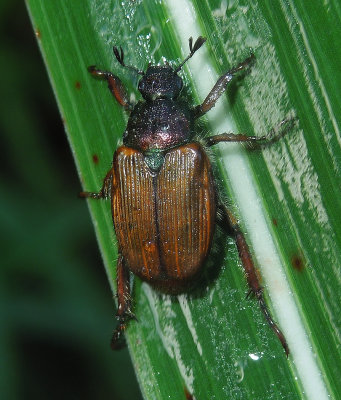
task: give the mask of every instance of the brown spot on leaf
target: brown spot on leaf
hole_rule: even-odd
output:
[[[301,254],[299,253],[295,253],[291,258],[291,263],[295,270],[300,271],[300,272],[304,270],[305,266],[305,263],[303,258]]]

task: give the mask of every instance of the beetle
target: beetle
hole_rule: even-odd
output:
[[[81,192],[80,197],[98,199],[110,199],[114,227],[118,243],[117,275],[118,325],[113,334],[111,345],[113,349],[121,348],[122,336],[129,320],[135,318],[131,308],[130,271],[160,291],[174,294],[183,292],[200,273],[211,249],[212,239],[218,215],[223,226],[233,235],[245,273],[250,293],[254,295],[268,323],[281,342],[287,356],[290,352],[285,337],[273,319],[265,302],[262,287],[259,281],[248,245],[235,217],[227,207],[219,202],[211,165],[205,149],[220,142],[241,142],[249,144],[264,144],[273,142],[273,135],[259,137],[228,133],[211,136],[199,141],[196,137],[195,121],[209,111],[216,103],[236,73],[249,67],[255,60],[254,53],[220,77],[202,104],[192,107],[181,100],[182,80],[178,73],[184,65],[204,43],[207,39],[200,36],[195,42],[189,38],[189,55],[175,68],[169,65],[161,66],[149,65],[145,72],[125,64],[122,48],[113,47],[115,57],[121,65],[142,76],[138,84],[143,100],[134,105],[130,102],[121,80],[111,72],[100,70],[93,65],[87,68],[94,77],[106,80],[109,88],[117,101],[130,115],[123,137],[123,144],[114,153],[112,167],[107,174],[100,192]],[[283,125],[291,120],[282,120]]]

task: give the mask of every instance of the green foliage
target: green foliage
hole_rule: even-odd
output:
[[[302,1],[255,4],[251,1],[216,2],[193,1],[190,8],[187,2],[159,2],[148,0],[141,2],[105,2],[85,0],[52,2],[33,0],[27,2],[50,76],[80,176],[86,190],[98,190],[109,167],[113,152],[124,129],[127,117],[115,102],[105,85],[88,75],[87,66],[94,64],[117,73],[133,92],[136,79],[132,73],[121,68],[112,55],[112,45],[123,45],[127,61],[141,69],[149,63],[183,59],[188,50],[184,45],[188,28],[207,37],[206,50],[188,63],[182,74],[188,87],[187,98],[194,102],[203,98],[202,87],[217,75],[246,57],[252,48],[258,60],[250,74],[237,79],[229,89],[223,105],[209,122],[210,130],[216,133],[221,121],[229,118],[230,125],[250,134],[263,135],[289,114],[298,116],[298,127],[270,149],[246,155],[233,146],[222,152],[231,166],[226,176],[222,164],[217,163],[226,191],[237,205],[236,210],[247,233],[259,264],[273,264],[258,249],[257,240],[262,234],[262,241],[274,243],[277,257],[293,293],[290,297],[295,314],[279,305],[274,305],[279,321],[289,339],[292,354],[287,361],[279,342],[264,322],[256,303],[245,300],[246,287],[234,244],[219,237],[215,242],[226,244],[214,251],[208,263],[209,270],[215,265],[217,274],[199,294],[173,298],[155,293],[149,286],[136,281],[134,290],[135,310],[139,322],[132,322],[127,332],[129,348],[144,398],[184,398],[185,387],[199,399],[265,399],[324,398],[328,393],[338,399],[341,395],[339,379],[340,361],[340,237],[340,141],[339,122],[336,110],[340,109],[338,88],[341,82],[340,61],[340,7],[336,1],[307,3]],[[110,283],[114,287],[116,249],[109,207],[105,202],[91,201],[89,205]],[[235,175],[250,177],[252,187],[259,196],[257,201],[268,227],[266,233],[252,226],[254,204],[248,204]],[[265,286],[275,300],[284,288],[270,278],[264,265],[258,266],[266,275]],[[245,170],[232,171],[236,153]],[[307,335],[303,344],[299,333],[295,338],[296,327]],[[211,75],[202,73],[208,64]],[[294,315],[300,316],[300,320],[290,319]]]

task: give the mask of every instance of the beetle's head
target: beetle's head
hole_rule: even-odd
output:
[[[139,82],[138,88],[142,95],[144,99],[149,100],[154,100],[161,97],[175,99],[180,93],[183,85],[183,81],[177,74],[174,69],[169,66],[149,66],[142,78]]]
[[[162,66],[149,66],[146,72],[141,71],[132,66],[127,66],[124,62],[124,56],[122,48],[118,49],[117,47],[113,47],[114,54],[121,65],[132,70],[136,73],[143,76],[139,82],[138,88],[145,100],[154,100],[161,97],[166,98],[174,99],[178,97],[181,91],[183,85],[183,81],[177,74],[190,57],[202,46],[206,39],[200,36],[193,45],[192,36],[189,40],[190,53],[180,65],[174,69],[170,65]]]

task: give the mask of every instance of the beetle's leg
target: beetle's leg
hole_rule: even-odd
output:
[[[239,142],[248,144],[252,149],[262,147],[268,146],[277,141],[284,136],[287,132],[291,130],[296,122],[296,117],[287,117],[280,122],[276,128],[272,128],[267,135],[261,136],[260,137],[254,136],[248,136],[244,134],[223,133],[206,138],[206,145],[209,147],[221,142]]]
[[[119,322],[117,327],[113,333],[111,344],[112,350],[119,350],[124,344],[122,336],[125,329],[127,321],[131,319],[136,319],[134,314],[131,311],[130,281],[129,276],[129,271],[125,266],[123,256],[119,254],[117,262],[117,290],[118,306],[117,315]],[[104,179],[102,189],[98,192],[82,192],[78,195],[84,198],[105,199],[111,196],[112,184],[112,178],[113,172],[111,168]]]
[[[111,92],[120,105],[124,107],[124,109],[128,111],[132,110],[133,106],[129,101],[125,88],[120,79],[115,75],[110,72],[97,69],[96,66],[88,66],[88,70],[92,75],[101,79],[105,79],[108,83],[108,87]]]
[[[102,187],[100,191],[101,192],[81,192],[79,193],[79,197],[83,198],[87,198],[102,199],[102,198],[106,199],[110,196],[111,192],[112,184],[112,175],[113,173],[111,168],[104,179]]]
[[[120,349],[124,345],[123,336],[124,330],[125,332],[127,322],[131,319],[136,319],[134,315],[131,310],[130,280],[130,276],[128,268],[124,265],[124,261],[123,256],[119,254],[117,265],[117,294],[118,304],[117,317],[119,321],[118,325],[113,333],[111,343],[111,347],[114,351]]]
[[[237,220],[233,215],[226,207],[221,205],[220,209],[224,218],[222,226],[230,232],[232,228],[238,251],[245,273],[248,284],[250,289],[248,295],[253,294],[256,298],[263,314],[266,320],[280,341],[285,351],[287,358],[289,354],[289,349],[284,335],[275,322],[264,300],[263,289],[260,284],[250,251],[244,236],[239,227]]]
[[[244,69],[250,65],[254,62],[255,58],[254,54],[250,54],[252,55],[246,59],[235,67],[225,73],[221,76],[220,76],[218,80],[202,104],[195,107],[193,111],[194,113],[194,118],[198,118],[205,114],[214,106],[221,95],[222,95],[226,88],[228,83],[232,80],[235,73]]]

